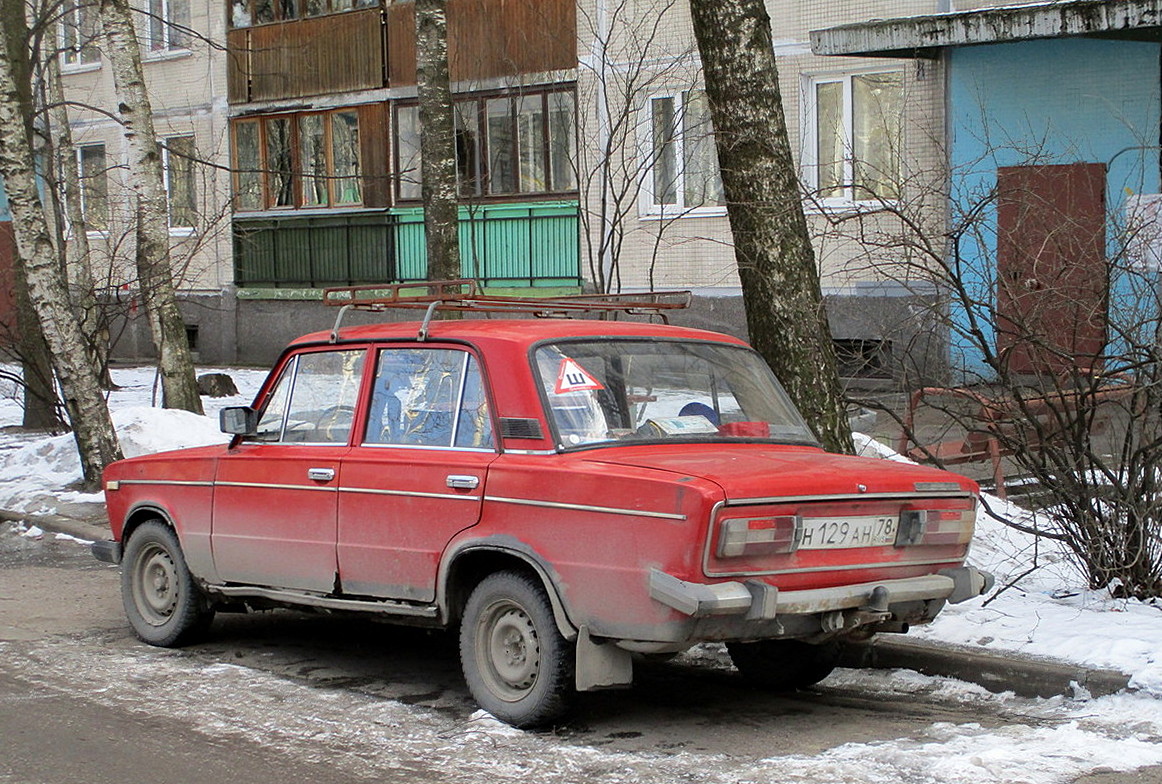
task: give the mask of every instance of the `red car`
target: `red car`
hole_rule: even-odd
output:
[[[389,620],[459,630],[461,663],[471,692],[483,709],[516,726],[542,725],[561,717],[575,691],[630,685],[635,654],[676,653],[702,641],[724,641],[742,675],[770,688],[791,689],[815,683],[832,671],[842,642],[931,621],[944,605],[983,593],[990,578],[964,562],[973,531],[978,487],[969,479],[929,468],[825,453],[760,357],[741,340],[719,334],[651,323],[576,319],[431,320],[355,327],[304,336],[288,346],[250,407],[226,409],[221,415],[230,445],[162,453],[116,462],[105,473],[105,491],[114,540],[93,545],[99,559],[122,564],[123,600],[132,629],[145,642],[169,647],[189,642],[208,627],[216,608],[291,607],[372,614]],[[495,301],[448,295],[431,297],[458,309],[497,308]],[[504,300],[502,310],[554,311],[553,303]],[[343,290],[331,299],[361,298],[360,290]],[[405,294],[392,287],[387,304]]]

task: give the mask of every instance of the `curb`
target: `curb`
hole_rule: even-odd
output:
[[[1015,653],[1001,654],[963,646],[931,643],[926,641],[888,638],[877,638],[865,643],[847,646],[840,666],[860,668],[891,669],[896,668],[914,670],[926,675],[950,677],[977,684],[992,692],[1010,691],[1023,697],[1075,696],[1078,686],[1095,698],[1124,691],[1129,687],[1130,675],[1116,670],[1086,667]]]
[[[84,518],[77,518],[56,514],[30,514],[0,509],[0,521],[23,523],[34,525],[46,531],[65,534],[87,541],[97,541],[111,538],[111,533],[107,522],[103,521],[103,511],[94,510],[93,516]]]

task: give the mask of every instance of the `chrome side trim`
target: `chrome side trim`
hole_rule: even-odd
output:
[[[535,507],[581,511],[627,516],[685,521],[688,517],[683,514],[668,513],[628,509],[535,500],[500,497],[486,495],[483,500],[493,502]]]
[[[123,479],[117,481],[119,485],[167,485],[184,486],[213,487],[216,483],[212,481],[178,480],[162,480],[140,479]]]
[[[813,496],[787,496],[729,499],[723,503],[727,506],[756,505],[792,503],[862,501],[875,500],[904,500],[920,498],[950,498],[973,497],[973,493],[965,492],[933,492],[914,491],[910,492],[886,493],[865,493],[837,494]]]
[[[514,449],[505,447],[503,451],[505,454],[516,455],[522,455],[541,456],[554,455],[558,454],[557,450],[534,450]]]
[[[211,484],[218,487],[237,487],[267,489],[290,490],[298,490],[333,493],[338,491],[338,488],[325,486],[311,485],[301,485],[266,483],[242,482],[219,481]]]
[[[463,452],[489,454],[496,454],[497,450],[493,448],[481,447],[463,447],[448,445],[398,444],[394,443],[382,443],[362,442],[355,445],[354,449],[369,449],[378,450],[385,449],[441,451],[448,452]],[[350,457],[344,459],[350,459],[357,456],[356,452]]]
[[[328,609],[434,618],[438,616],[438,608],[434,605],[419,605],[383,599],[345,599],[289,590],[283,590],[253,586],[207,586],[207,590],[212,594],[230,598],[259,598],[282,603],[308,606]]]
[[[356,487],[339,487],[338,492],[374,495],[396,496],[440,499],[449,500],[465,500],[477,502],[482,500],[480,495],[472,495],[441,493],[432,493],[416,491],[403,491]]]

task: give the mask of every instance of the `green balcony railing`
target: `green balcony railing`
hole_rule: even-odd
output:
[[[411,208],[377,212],[341,213],[307,216],[292,215],[234,219],[234,253],[235,283],[240,287],[317,288],[329,285],[412,281],[425,279],[427,268],[422,209]],[[580,285],[578,207],[576,202],[462,206],[460,213],[461,274],[489,286],[555,287]]]

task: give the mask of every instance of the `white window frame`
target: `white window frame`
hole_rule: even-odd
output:
[[[191,51],[187,43],[175,45],[172,40],[174,26],[172,7],[173,0],[157,0],[162,5],[162,14],[156,19],[152,12],[153,0],[144,0],[143,7],[144,40],[143,59],[150,60],[161,60],[188,55]],[[191,34],[187,31],[191,23],[188,19],[178,25],[186,29],[182,33],[188,41]],[[154,37],[154,24],[160,21],[161,37],[160,41]],[[178,0],[186,3],[186,13],[188,17],[191,13],[190,0]],[[155,47],[156,42],[161,44]]]
[[[196,232],[196,226],[173,226],[172,221],[172,213],[170,179],[170,152],[168,145],[171,139],[188,138],[195,141],[195,151],[196,149],[196,136],[192,133],[183,133],[181,134],[172,134],[161,139],[159,144],[162,160],[163,185],[167,198],[167,224],[171,236],[189,236]],[[195,205],[195,225],[198,217],[197,205]],[[191,170],[191,176],[196,176],[195,170]]]
[[[906,89],[905,73],[902,69],[881,67],[838,72],[803,74],[801,88],[801,126],[800,165],[802,178],[809,192],[814,193],[819,190],[818,147],[818,122],[816,96],[816,87],[821,84],[842,83],[843,165],[843,195],[838,197],[816,198],[807,208],[816,207],[825,211],[847,211],[871,208],[893,203],[897,200],[857,199],[854,195],[854,153],[853,146],[855,113],[853,79],[862,76],[893,73],[901,76],[902,89]],[[903,145],[903,131],[898,142]],[[905,106],[902,95],[901,107]]]
[[[109,164],[109,154],[108,145],[101,141],[77,143],[73,150],[77,173],[80,180],[77,191],[81,215],[84,222],[86,235],[92,237],[109,237],[109,226],[111,219]],[[105,188],[105,228],[90,228],[88,197],[86,193],[83,150],[98,147],[102,149],[105,168],[103,172]]]
[[[79,38],[84,34],[83,13],[96,14],[96,7],[83,0],[68,0],[61,8],[61,14],[57,33],[59,57],[62,72],[75,73],[101,69],[102,62],[100,47],[95,39],[92,45],[96,50],[96,58],[92,60],[82,60],[84,47]],[[67,45],[67,29],[71,26],[77,37],[78,45],[74,47]]]
[[[684,95],[695,90],[687,89],[676,89],[672,91],[653,93],[647,96],[641,114],[641,123],[639,127],[639,147],[642,163],[642,182],[639,199],[639,211],[641,219],[668,219],[680,217],[714,217],[726,215],[726,204],[706,206],[688,206],[684,205],[685,187],[684,177],[685,139],[683,132]],[[674,151],[677,175],[675,184],[676,204],[660,204],[656,202],[654,186],[654,174],[656,163],[653,142],[653,108],[655,100],[672,100],[674,107],[674,120],[677,131],[674,140]]]

